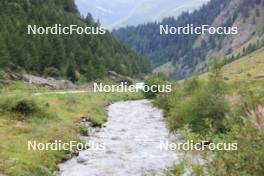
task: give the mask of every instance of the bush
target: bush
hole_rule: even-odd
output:
[[[45,76],[51,77],[55,77],[56,78],[60,76],[60,71],[57,69],[53,67],[47,67],[49,68],[45,68],[44,73]]]
[[[5,78],[3,75],[3,74],[0,70],[0,80],[4,80]]]
[[[11,109],[8,109],[12,112],[27,116],[28,115],[34,114],[34,113],[38,112],[40,108],[38,106],[35,101],[28,99],[21,99],[23,100],[19,100],[13,104],[9,107]]]
[[[83,124],[81,124],[79,128],[80,129],[80,133],[85,136],[89,136],[90,134],[90,129],[86,126]]]
[[[4,97],[6,98],[2,98],[2,100],[0,104],[0,112],[8,113],[12,113],[16,114],[15,118],[19,118],[22,120],[26,119],[24,118],[27,117],[34,116],[38,116],[38,118],[49,118],[55,116],[52,114],[48,112],[50,111],[46,108],[49,106],[45,105],[42,105],[35,100],[27,97]]]
[[[6,97],[8,98],[3,98],[1,103],[0,105],[0,109],[1,107],[2,111],[15,113],[26,116],[33,114],[39,111],[40,109],[40,108],[37,103],[33,100],[29,98],[19,97]]]
[[[256,176],[263,175],[264,171],[264,128],[263,117],[264,97],[263,84],[243,81],[238,84],[234,87],[227,86],[221,73],[221,64],[218,62],[213,64],[211,72],[207,81],[202,81],[197,78],[192,78],[184,82],[184,84],[176,84],[178,89],[173,89],[172,93],[165,95],[161,95],[157,96],[156,103],[166,111],[168,124],[171,130],[179,130],[184,139],[199,142],[205,138],[215,143],[224,143],[228,144],[237,143],[237,150],[230,151],[224,150],[215,150],[211,152],[206,151],[201,153],[205,160],[202,165],[193,164],[191,168],[189,163],[186,168],[190,168],[191,175],[207,175],[218,176],[227,175],[240,176],[249,175]],[[168,170],[168,175],[181,175],[181,167],[175,166]],[[232,109],[226,99],[227,93],[232,88],[236,100],[230,100]]]
[[[185,169],[185,164],[186,163],[182,162],[178,164],[174,164],[174,165],[170,167],[165,169],[164,174],[166,176],[179,176],[184,175]]]
[[[104,117],[106,116],[92,116],[94,117],[90,117],[89,120],[92,124],[94,127],[99,126],[100,126],[105,122],[108,120]]]
[[[235,175],[233,176],[247,175],[258,176],[263,175],[264,171],[264,130],[259,130],[255,128],[255,125],[248,121],[244,121],[243,123],[238,124],[234,124],[230,132],[222,137],[222,141],[227,143],[231,143],[238,142],[238,151],[223,151],[217,150],[214,155],[212,162],[209,163],[208,170],[211,175]]]
[[[193,131],[202,134],[206,134],[209,128],[213,128],[217,132],[225,132],[224,124],[224,120],[226,116],[229,111],[229,105],[225,98],[226,94],[226,87],[227,87],[221,74],[221,64],[215,63],[212,68],[208,81],[203,81],[196,77],[191,78],[185,81],[183,85],[181,83],[176,85],[181,88],[173,88],[173,92],[165,96],[158,96],[156,101],[159,106],[163,108],[168,116],[168,125],[172,131],[183,127],[188,124]],[[166,101],[163,99],[169,99]]]
[[[194,76],[195,77],[192,77],[188,79],[184,82],[184,91],[187,93],[191,93],[201,87],[201,83],[202,84],[198,77]]]
[[[165,85],[165,77],[163,75],[159,74],[151,74],[153,75],[149,75],[145,77],[144,81],[145,85],[149,86],[150,88],[153,85]],[[160,92],[159,91],[157,87],[154,91],[152,91],[144,92],[145,97],[151,99],[156,97]]]

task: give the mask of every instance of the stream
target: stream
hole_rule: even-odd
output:
[[[180,154],[175,151],[165,150],[160,149],[160,142],[170,141],[168,132],[165,125],[162,112],[158,109],[152,106],[151,102],[147,100],[139,100],[135,101],[129,101],[114,103],[108,107],[108,121],[102,129],[85,140],[90,143],[103,145],[106,149],[102,150],[89,149],[80,152],[78,157],[74,157],[66,162],[59,165],[61,175],[64,176],[138,176],[145,175],[150,172],[153,172],[157,175],[162,175],[163,169],[167,166],[171,166],[174,162],[178,163],[180,159]]]

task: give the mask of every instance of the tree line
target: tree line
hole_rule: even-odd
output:
[[[103,77],[108,70],[113,70],[121,74],[131,76],[139,76],[150,71],[150,64],[148,59],[138,54],[134,51],[121,43],[108,32],[104,35],[79,35],[75,34],[71,35],[27,35],[27,25],[48,26],[52,26],[55,24],[62,24],[62,26],[68,26],[73,24],[84,27],[89,26],[97,27],[101,25],[94,20],[90,13],[85,17],[81,16],[73,0],[2,0],[0,7],[0,68],[8,67],[14,69],[25,70],[29,72],[41,75],[59,77],[66,77],[74,81],[82,78],[88,81]]]

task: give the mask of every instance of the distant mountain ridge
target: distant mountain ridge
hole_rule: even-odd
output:
[[[264,30],[264,0],[212,0],[205,5],[191,13],[184,13],[176,19],[172,17],[163,19],[160,23],[150,23],[118,29],[113,31],[112,33],[123,42],[132,47],[139,52],[148,56],[156,67],[155,71],[160,71],[165,72],[173,79],[180,79],[188,76],[194,73],[200,72],[206,69],[211,60],[215,57],[224,56],[232,58],[231,60],[237,59],[252,49],[261,47],[264,42],[263,38]],[[160,25],[181,26],[185,26],[188,24],[194,24],[194,26],[209,25],[211,26],[238,27],[239,35],[160,35]]]
[[[189,1],[175,0],[110,0],[112,1],[104,0],[89,0],[91,1],[83,0],[75,0],[82,14],[85,15],[89,12],[96,18],[94,19],[99,19],[103,25],[110,29],[128,26],[129,25],[136,25],[149,22],[160,21],[165,17],[173,16],[177,16],[184,11],[192,11],[200,6],[204,3],[210,0],[193,0]]]

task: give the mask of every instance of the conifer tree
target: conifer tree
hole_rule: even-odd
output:
[[[66,71],[66,75],[69,80],[73,82],[79,81],[78,80],[76,73],[76,64],[74,59],[74,55],[75,54],[71,53],[69,59],[69,63]]]

